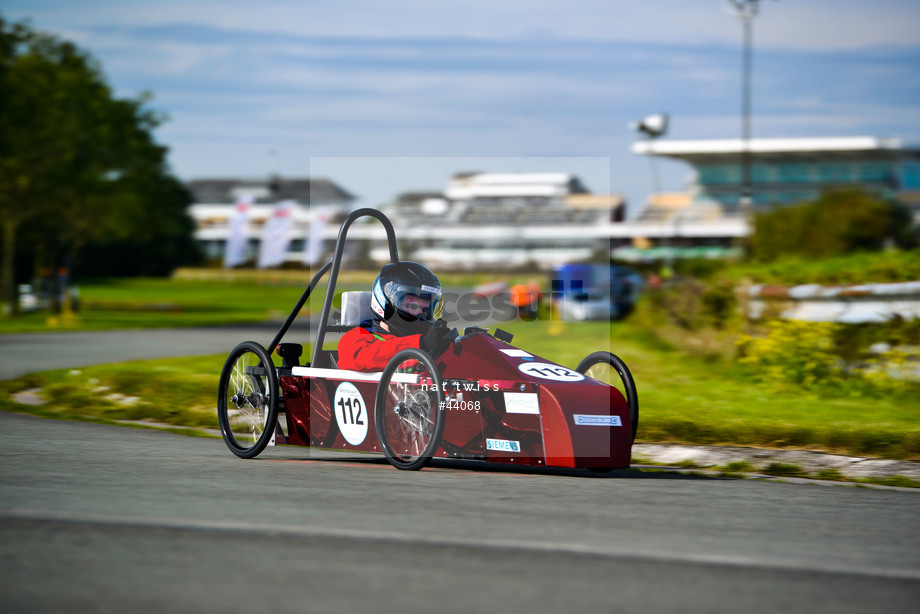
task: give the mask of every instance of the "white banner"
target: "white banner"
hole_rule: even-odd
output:
[[[224,268],[231,268],[242,264],[246,259],[246,255],[248,239],[247,233],[248,223],[248,213],[253,201],[252,195],[243,195],[237,201],[235,211],[230,221],[230,233],[226,244],[224,264]]]
[[[265,223],[261,240],[257,268],[265,268],[279,266],[284,262],[290,241],[290,233],[293,210],[295,205],[294,201],[283,201],[276,204],[272,216]]]
[[[331,212],[327,209],[311,210],[311,217],[307,243],[304,256],[304,261],[308,266],[313,267],[318,264],[322,256],[323,248],[323,241],[322,234],[331,217]]]

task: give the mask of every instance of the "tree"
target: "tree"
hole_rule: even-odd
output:
[[[0,17],[0,213],[3,247],[0,275],[4,299],[10,302],[11,313],[15,312],[13,265],[17,232],[24,221],[39,214],[37,208],[29,206],[23,197],[41,190],[34,180],[33,173],[40,176],[52,164],[52,156],[44,157],[36,153],[44,147],[47,131],[27,120],[32,117],[30,103],[36,102],[33,89],[24,87],[23,76],[28,64],[22,56],[22,50],[35,36],[22,24],[7,25]],[[29,137],[29,129],[37,129],[31,140]],[[36,144],[31,148],[30,140]]]
[[[192,230],[185,210],[190,202],[188,193],[178,189],[166,166],[166,149],[155,143],[151,133],[162,119],[144,107],[150,97],[144,94],[135,99],[116,99],[97,62],[73,44],[30,29],[25,23],[8,24],[0,17],[0,215],[2,219],[2,294],[16,312],[14,264],[18,238],[30,238],[36,252],[54,263],[59,258],[73,259],[89,244],[98,241],[106,243],[133,238],[138,233],[148,237],[159,228],[174,233],[177,225],[190,238]],[[170,200],[162,207],[150,195],[168,195]],[[169,220],[155,218],[166,210]],[[157,243],[156,236],[147,243]]]
[[[906,233],[910,224],[905,222],[905,212],[902,207],[871,195],[859,188],[846,187],[827,190],[816,200],[759,214],[755,217],[751,246],[751,255],[755,260],[770,261],[784,256],[795,255],[811,258],[824,258],[855,251],[880,249],[888,240],[905,245],[911,240]]]
[[[97,239],[87,245],[81,252],[77,264],[83,274],[93,276],[115,275],[120,276],[142,275],[147,276],[167,275],[180,265],[200,262],[201,254],[193,237],[194,223],[185,213],[192,198],[184,184],[172,177],[153,177],[145,178],[138,191],[144,201],[132,209],[133,217],[129,223],[134,230],[130,236],[113,235]]]

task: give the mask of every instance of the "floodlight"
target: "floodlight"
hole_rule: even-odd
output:
[[[656,138],[665,134],[668,126],[668,115],[662,113],[648,116],[639,122],[635,122],[630,125],[631,128],[644,134],[652,138]]]

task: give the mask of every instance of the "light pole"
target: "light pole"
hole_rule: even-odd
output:
[[[668,125],[668,115],[661,112],[661,114],[650,115],[638,122],[631,123],[630,128],[646,136],[649,147],[649,154],[653,186],[653,194],[660,191],[659,178],[656,164],[655,163],[656,157],[651,144],[653,140],[664,135],[666,133]]]
[[[751,173],[751,154],[750,150],[751,128],[751,79],[752,57],[752,20],[757,16],[759,7],[759,0],[728,0],[742,23],[743,31],[742,86],[742,107],[741,190],[739,204],[739,208],[745,222],[749,222],[753,201],[753,193]]]
[[[652,144],[655,139],[662,136],[666,133],[668,126],[668,115],[660,112],[660,114],[650,115],[638,122],[631,123],[630,128],[639,132],[646,136],[648,145],[648,152],[650,160],[650,166],[652,178],[652,195],[650,199],[652,204],[655,194],[660,194],[660,182],[654,149]],[[663,246],[668,250],[669,246],[668,238],[665,232],[662,238]],[[670,252],[667,250],[667,260],[668,266],[670,269],[671,261]]]

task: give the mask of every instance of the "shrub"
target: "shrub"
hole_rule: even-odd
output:
[[[787,463],[770,463],[764,470],[764,474],[781,477],[807,477],[807,472],[799,465]]]
[[[734,461],[729,463],[724,466],[725,471],[733,473],[738,473],[751,472],[756,470],[756,468],[750,461],[744,460],[739,461]]]
[[[845,477],[838,469],[834,468],[826,468],[818,471],[815,477],[820,480],[837,481],[841,481],[845,479]]]
[[[838,328],[837,324],[774,320],[768,323],[768,333],[762,337],[743,335],[738,339],[739,362],[754,369],[754,378],[776,389],[784,389],[794,385],[808,389],[842,382],[845,376],[836,354],[833,335]]]
[[[696,331],[706,328],[725,329],[731,322],[740,321],[741,315],[738,309],[738,301],[732,280],[720,279],[704,282],[697,279],[681,279],[668,284],[665,288],[648,292],[638,306],[636,318],[641,325],[652,326],[665,323],[675,325],[687,331]]]
[[[887,241],[894,241],[908,247],[913,239],[909,231],[910,219],[904,208],[869,194],[859,188],[838,188],[826,191],[816,200],[759,214],[755,219],[751,243],[751,255],[754,260],[768,262],[793,254],[811,258],[825,258],[862,250],[880,250]]]
[[[704,323],[718,329],[724,329],[733,321],[739,320],[741,316],[738,307],[738,300],[733,282],[725,279],[719,279],[707,285],[701,297],[701,313]]]
[[[914,395],[920,386],[913,377],[916,362],[914,355],[897,347],[872,355],[867,354],[866,348],[870,340],[888,339],[896,342],[914,339],[915,329],[913,325],[892,324],[888,325],[858,326],[828,323],[789,321],[777,319],[767,322],[767,333],[759,337],[743,335],[737,340],[738,362],[752,369],[753,378],[775,390],[787,390],[793,386],[834,395]]]

